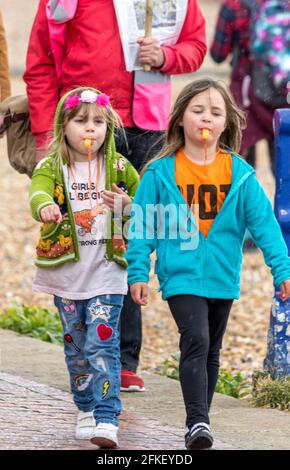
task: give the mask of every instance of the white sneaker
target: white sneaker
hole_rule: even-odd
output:
[[[75,431],[75,439],[91,439],[95,434],[96,428],[96,424],[95,419],[93,415],[93,411],[89,412],[87,412],[79,411],[77,418],[77,423]]]
[[[98,423],[96,429],[94,433],[94,437],[91,438],[91,442],[96,445],[102,448],[113,448],[117,446],[118,446],[118,440],[117,435],[118,431],[118,427],[110,423]]]

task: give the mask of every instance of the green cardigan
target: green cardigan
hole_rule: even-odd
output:
[[[74,218],[71,207],[66,187],[64,175],[68,170],[68,166],[65,164],[60,165],[58,159],[54,156],[50,156],[38,164],[34,171],[29,193],[31,210],[34,219],[41,222],[40,215],[41,209],[54,203],[58,204],[62,213],[67,215],[63,217],[63,221],[59,224],[52,223],[42,225],[40,233],[40,238],[36,248],[37,254],[35,264],[40,267],[55,267],[70,261],[77,261],[80,259],[79,254],[77,237]],[[106,190],[112,190],[112,183],[119,185],[122,181],[126,185],[129,196],[133,198],[139,183],[139,175],[132,165],[121,154],[114,153],[106,157]],[[127,263],[125,257],[125,244],[123,238],[117,235],[123,232],[123,226],[124,222],[128,221],[129,217],[115,218],[111,214],[111,238],[107,240],[106,249],[107,259],[116,262],[126,269]]]

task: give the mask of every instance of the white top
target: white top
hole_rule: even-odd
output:
[[[113,294],[127,294],[127,271],[115,262],[106,260],[106,218],[110,216],[110,211],[104,207],[103,214],[92,215],[89,211],[95,207],[97,198],[100,206],[103,206],[102,194],[105,188],[105,168],[104,159],[102,159],[97,195],[96,190],[96,183],[97,161],[93,160],[91,164],[91,195],[89,189],[89,162],[74,162],[74,173],[70,171],[64,174],[65,179],[76,228],[80,258],[77,262],[69,262],[54,268],[37,268],[33,284],[33,290],[37,292],[44,292],[73,300],[79,300],[88,299],[98,295]]]

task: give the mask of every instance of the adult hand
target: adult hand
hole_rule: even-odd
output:
[[[62,216],[58,205],[54,204],[47,206],[40,211],[40,217],[43,223],[58,223],[58,224],[62,222]]]
[[[148,65],[155,68],[160,68],[164,65],[165,58],[163,50],[159,40],[155,38],[151,37],[142,37],[138,38],[137,42],[140,46],[139,59],[140,64],[143,65],[147,64]]]
[[[137,304],[145,306],[148,302],[148,284],[144,282],[137,282],[131,285],[130,286],[130,290],[133,301]]]
[[[111,212],[116,213],[123,211],[124,207],[128,206],[127,205],[132,203],[130,196],[116,185],[117,184],[113,183],[112,186],[113,191],[109,191],[105,190],[102,195],[104,204],[109,208]]]
[[[281,290],[275,293],[282,299],[280,300],[285,301],[289,299],[290,295],[290,279],[289,279],[285,281],[279,286]]]

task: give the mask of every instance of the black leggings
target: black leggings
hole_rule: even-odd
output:
[[[171,311],[179,330],[180,335],[180,381],[187,414],[186,425],[189,427],[197,423],[202,422],[209,423],[209,418],[208,414],[218,377],[219,363],[219,356],[222,345],[222,341],[233,300],[215,299],[211,299],[190,295],[179,295],[168,298],[168,303]]]

